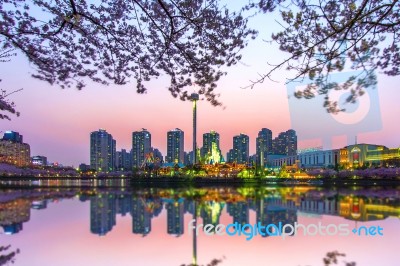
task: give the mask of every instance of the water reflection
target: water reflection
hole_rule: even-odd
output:
[[[231,218],[231,223],[245,224],[249,223],[249,213],[251,209],[256,215],[256,222],[264,225],[281,223],[288,224],[293,224],[298,221],[298,214],[309,215],[318,215],[327,214],[358,222],[372,221],[385,219],[390,216],[400,217],[400,194],[397,188],[375,189],[340,189],[332,188],[328,189],[308,187],[290,187],[274,188],[266,187],[244,188],[220,187],[216,188],[171,188],[109,189],[95,189],[91,190],[77,189],[56,190],[48,189],[22,190],[5,190],[0,193],[0,225],[6,234],[15,234],[23,231],[23,224],[29,221],[31,209],[43,210],[47,208],[48,203],[66,198],[77,197],[83,202],[90,201],[90,230],[92,234],[103,236],[110,232],[115,227],[117,214],[124,216],[130,214],[132,221],[132,233],[146,236],[152,233],[152,219],[166,211],[166,233],[179,237],[185,233],[184,214],[190,214],[194,219],[201,218],[197,223],[218,225],[224,209]]]

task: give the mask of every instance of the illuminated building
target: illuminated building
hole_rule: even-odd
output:
[[[366,144],[353,144],[340,149],[340,164],[344,167],[356,168],[357,167],[363,167],[382,166],[391,162],[400,160],[400,149],[398,148],[390,149],[382,145]]]
[[[278,154],[292,156],[297,154],[297,136],[295,131],[291,129],[285,132],[281,132],[272,142],[273,155],[274,154]]]
[[[132,133],[132,161],[133,167],[139,168],[144,163],[147,153],[148,155],[151,151],[151,135],[146,129],[142,129],[142,131],[137,131]]]
[[[233,149],[231,149],[227,152],[227,156],[226,159],[227,157],[227,162],[231,163],[235,162],[235,154]]]
[[[32,159],[32,164],[35,165],[42,166],[46,166],[47,164],[47,157],[43,156],[33,156]]]
[[[220,148],[220,135],[216,131],[212,131],[209,133],[204,133],[203,136],[203,146],[201,150],[201,155],[204,159],[204,163],[208,164],[212,164],[219,163],[223,161],[223,157]]]
[[[197,102],[199,99],[199,95],[196,93],[192,93],[190,97],[190,98],[193,103],[193,159],[192,163],[194,164],[198,163],[197,148]]]
[[[23,143],[23,136],[18,133],[19,132],[11,131],[6,131],[4,134],[2,139],[5,140],[10,141],[16,143]]]
[[[184,163],[185,158],[184,157],[184,132],[178,128],[175,129],[167,132],[167,153],[166,162],[169,163]]]
[[[233,137],[233,142],[234,160],[235,162],[243,164],[247,164],[249,160],[249,137],[246,135],[241,133],[240,135],[236,136]]]
[[[102,129],[98,131],[91,132],[90,137],[90,162],[91,168],[97,171],[102,172],[109,172],[115,170],[116,158],[116,142],[113,138],[111,134],[107,133],[107,131]]]
[[[3,138],[0,141],[0,162],[4,162],[10,164],[22,167],[24,166],[28,166],[31,164],[30,149],[29,144],[22,142],[23,138],[18,132],[10,131],[6,131]]]
[[[339,164],[339,156],[340,158],[339,150],[327,150],[325,151],[316,151],[306,152],[293,156],[289,156],[278,158],[273,160],[273,166],[280,167],[284,165],[291,166],[298,163],[298,167],[305,168],[316,168],[333,167]]]
[[[259,130],[258,136],[256,139],[256,147],[257,163],[261,165],[265,165],[267,162],[267,155],[271,154],[273,153],[272,146],[272,132],[271,130],[266,128],[262,128],[260,132]]]
[[[132,154],[124,149],[121,149],[121,151],[117,151],[116,154],[116,168],[119,170],[128,170],[132,169]]]

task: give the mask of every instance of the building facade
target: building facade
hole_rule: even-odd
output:
[[[18,132],[10,131],[6,131],[3,137],[0,141],[0,162],[4,162],[6,163],[15,165],[19,167],[29,166],[31,164],[30,145],[26,143],[23,143],[23,137]]]
[[[101,172],[110,172],[115,170],[116,160],[116,142],[113,138],[111,134],[107,133],[107,130],[101,129],[97,131],[91,132],[90,137],[90,164],[92,169]]]
[[[178,128],[175,129],[167,132],[167,151],[166,162],[169,163],[184,163],[185,160],[184,155],[184,132]]]
[[[322,168],[333,167],[337,166],[340,162],[340,152],[336,149],[337,150],[314,151],[302,153],[298,155],[291,156],[287,156],[273,160],[272,166],[277,167],[281,167],[284,165],[288,166],[292,166],[296,163],[299,168]]]
[[[295,130],[290,129],[285,132],[281,132],[272,142],[272,146],[273,154],[277,154],[284,155],[293,156],[297,154],[297,136]]]
[[[117,170],[131,170],[132,168],[132,156],[131,152],[127,152],[126,149],[121,149],[121,151],[117,151],[116,154],[116,166]]]
[[[142,129],[142,131],[137,131],[132,133],[132,166],[135,168],[140,168],[145,161],[146,157],[151,151],[151,134],[146,129]]]
[[[256,139],[256,149],[257,163],[261,165],[265,165],[267,162],[267,155],[271,154],[273,153],[272,146],[272,132],[270,129],[266,128],[262,128],[260,132],[259,130],[258,136]]]
[[[209,133],[204,133],[203,136],[203,146],[201,149],[201,156],[204,162],[204,163],[209,164],[219,163],[223,161],[224,161],[221,151],[220,146],[220,135],[216,131],[212,131]]]
[[[377,166],[381,166],[398,165],[400,160],[400,148],[388,148],[382,145],[368,144],[353,144],[340,149],[340,163],[343,168],[371,167]]]
[[[47,166],[47,157],[43,156],[33,156],[32,159],[32,163],[33,165],[42,166]]]
[[[247,164],[249,160],[249,136],[246,135],[241,133],[240,135],[236,136],[233,137],[233,162],[239,163],[242,164]]]

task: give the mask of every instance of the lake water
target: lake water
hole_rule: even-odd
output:
[[[328,252],[337,251],[347,255],[339,258],[339,265],[353,261],[362,266],[399,266],[400,222],[400,189],[395,187],[363,188],[358,187],[324,188],[307,186],[271,187],[221,187],[202,188],[136,188],[124,187],[79,189],[79,188],[3,189],[0,194],[0,246],[11,246],[0,254],[4,255],[18,249],[19,253],[14,256],[14,265],[66,265],[172,265],[209,265],[214,259],[215,265],[228,266],[254,265],[315,266],[323,265],[323,259]],[[200,224],[210,224],[215,227],[206,233]],[[233,224],[227,232],[222,229],[230,224]],[[295,226],[299,227],[296,234],[291,231]],[[246,230],[238,228],[248,223]],[[221,231],[214,229],[219,223]],[[197,235],[194,226],[199,228]],[[268,229],[261,227],[269,225]]]

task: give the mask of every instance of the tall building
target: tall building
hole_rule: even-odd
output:
[[[273,153],[272,144],[272,132],[270,129],[266,128],[262,128],[260,132],[259,130],[258,136],[256,139],[256,147],[257,163],[261,165],[265,165],[267,161],[267,155],[271,154]]]
[[[91,132],[90,137],[90,162],[91,168],[97,171],[102,172],[107,172],[115,170],[116,154],[116,142],[113,138],[111,134],[107,133],[106,130],[100,129],[97,131]]]
[[[219,163],[223,161],[223,157],[220,148],[220,135],[216,131],[212,131],[209,133],[204,133],[203,136],[203,146],[201,150],[201,155],[203,158],[205,163],[208,164]]]
[[[184,163],[184,132],[178,128],[175,129],[167,132],[167,155],[166,159],[167,163]]]
[[[131,153],[126,151],[125,149],[121,149],[121,151],[117,151],[116,154],[116,168],[119,170],[131,170],[132,168],[132,157]]]
[[[235,162],[235,153],[233,149],[230,149],[227,153],[227,158],[226,156],[227,162],[231,163]]]
[[[290,128],[287,132],[286,130],[287,145],[287,149],[286,151],[288,156],[293,156],[297,154],[297,138],[296,131],[291,129]]]
[[[150,151],[153,155],[153,162],[158,162],[162,163],[164,162],[162,153],[161,152],[159,149],[152,147],[151,147]]]
[[[292,156],[297,154],[297,136],[295,131],[291,129],[285,132],[281,132],[272,142],[273,154],[278,154]]]
[[[19,132],[11,131],[6,131],[3,136],[3,140],[11,141],[15,143],[23,143],[23,136],[18,133]]]
[[[31,164],[30,147],[28,143],[23,143],[23,137],[18,132],[10,131],[6,131],[3,137],[0,141],[0,162],[4,162],[18,166],[27,166]]]
[[[240,135],[236,136],[233,137],[233,161],[241,164],[245,164],[248,163],[249,157],[249,136],[246,135],[241,133]]]
[[[144,161],[145,161],[146,155],[150,153],[151,151],[151,134],[146,129],[142,129],[142,131],[136,131],[132,133],[132,165],[137,168],[141,167]]]

